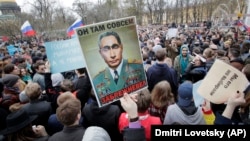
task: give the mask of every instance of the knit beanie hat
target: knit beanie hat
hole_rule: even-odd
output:
[[[11,87],[13,87],[18,81],[19,80],[19,76],[12,74],[9,74],[5,75],[2,79],[4,86]]]

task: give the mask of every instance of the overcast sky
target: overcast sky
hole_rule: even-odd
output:
[[[29,7],[27,3],[26,5],[27,1],[34,1],[32,0],[16,0],[17,4],[21,7],[22,11],[27,12],[29,11]],[[62,4],[62,6],[69,7],[71,7],[73,2],[75,1],[73,0],[55,0],[59,2],[58,3]]]

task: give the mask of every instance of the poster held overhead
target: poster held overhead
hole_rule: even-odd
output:
[[[78,41],[75,37],[71,39],[58,41],[46,42],[45,45],[47,57],[50,62],[51,67],[51,71],[53,74],[56,73],[63,72],[85,67],[85,63],[82,51]]]
[[[242,92],[246,89],[249,84],[249,83],[245,75],[237,69],[230,65],[220,60],[216,59],[216,60],[210,69],[208,73],[204,79],[203,80],[197,91],[198,93],[206,99],[212,102],[212,103],[219,104],[225,103],[227,101],[231,94],[235,93],[238,91]]]
[[[178,34],[178,29],[176,28],[170,28],[170,30],[169,28],[166,36],[166,39],[170,39],[177,36]]]
[[[136,21],[135,17],[129,17],[125,18],[119,19],[89,25],[75,29],[77,35],[77,39],[79,40],[85,61],[86,61],[86,66],[99,107],[109,104],[118,100],[122,97],[124,93],[132,93],[147,87],[147,83],[145,71],[143,65],[141,50],[138,39],[136,25]]]

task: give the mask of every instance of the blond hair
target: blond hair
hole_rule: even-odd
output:
[[[39,98],[42,92],[41,88],[39,84],[34,82],[32,82],[28,84],[27,85],[25,88],[25,93],[29,98],[30,100],[34,100]]]
[[[68,92],[65,92],[59,95],[57,99],[57,104],[60,105],[66,101],[67,100],[73,98],[75,98],[72,93],[67,91]]]

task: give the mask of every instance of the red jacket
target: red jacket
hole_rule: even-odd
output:
[[[140,122],[141,122],[141,124],[145,129],[145,133],[147,141],[150,141],[151,139],[151,125],[162,125],[162,123],[159,117],[152,116],[147,112],[143,113],[138,113]],[[119,129],[121,133],[123,129],[129,125],[129,121],[127,113],[122,113],[119,118]]]

